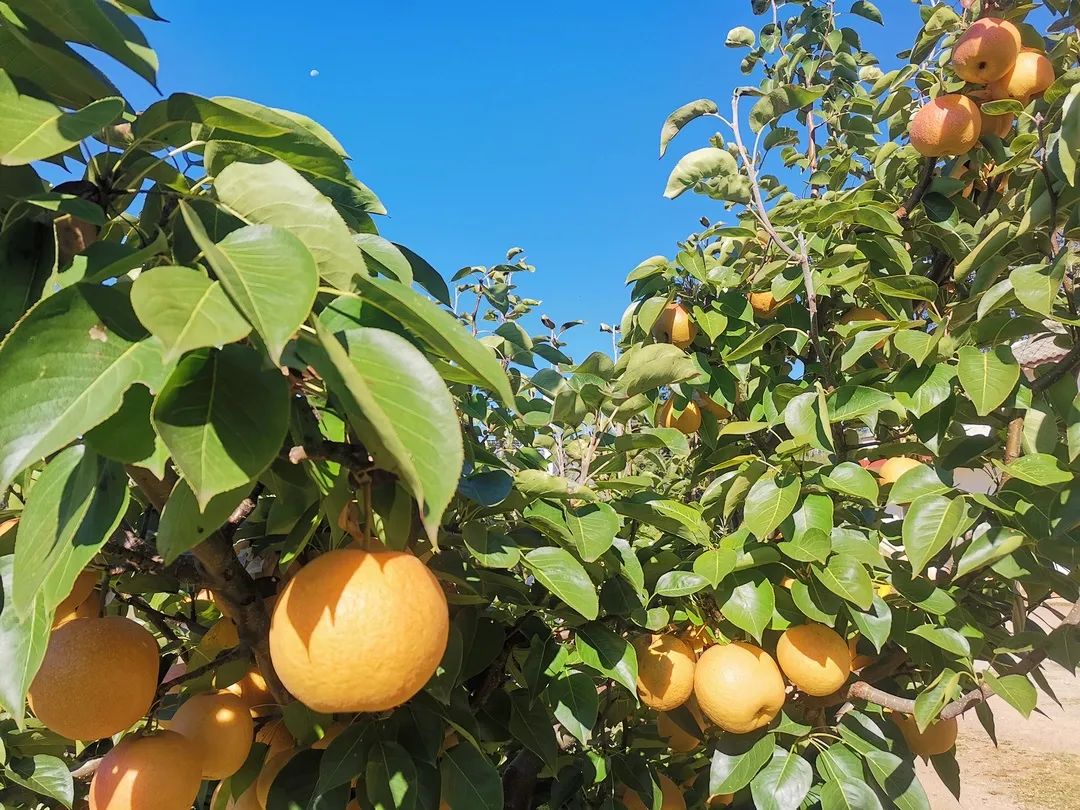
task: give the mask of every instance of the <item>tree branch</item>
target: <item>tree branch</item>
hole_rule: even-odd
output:
[[[216,530],[190,551],[198,561],[204,573],[204,580],[218,601],[226,607],[236,625],[241,645],[250,650],[271,694],[278,703],[283,705],[289,701],[290,697],[276,674],[270,657],[268,640],[269,620],[263,600],[252,578],[238,560],[230,541],[221,530]],[[144,469],[128,466],[128,474],[144,493],[156,510],[162,511],[171,491],[171,481],[160,480]]]
[[[1032,381],[1031,388],[1033,392],[1038,393],[1047,389],[1071,371],[1080,367],[1080,342],[1077,342],[1070,351],[1055,364],[1054,368]]]
[[[368,452],[363,446],[341,442],[324,441],[317,445],[297,445],[288,450],[287,457],[291,464],[299,464],[305,461],[317,461],[324,460],[336,463],[358,472],[367,472],[371,470],[373,462]]]
[[[926,157],[923,162],[917,182],[908,196],[895,212],[896,217],[901,220],[908,218],[915,207],[922,199],[932,182],[937,161],[935,157]]]

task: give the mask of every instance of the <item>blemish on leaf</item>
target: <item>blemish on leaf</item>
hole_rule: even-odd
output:
[[[108,333],[106,327],[101,324],[96,324],[89,329],[89,336],[91,340],[103,342],[107,342]]]

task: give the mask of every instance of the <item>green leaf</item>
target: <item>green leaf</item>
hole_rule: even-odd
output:
[[[718,594],[718,604],[724,617],[737,627],[749,633],[760,642],[762,634],[771,622],[775,608],[775,595],[772,583],[767,579],[756,582],[750,578],[739,584],[735,585],[725,597]]]
[[[754,32],[750,29],[744,26],[738,26],[729,30],[725,39],[725,46],[730,48],[741,47],[751,48],[755,45],[756,39]]]
[[[613,508],[620,514],[650,525],[694,543],[703,544],[707,542],[710,535],[710,529],[697,506],[662,497],[650,492],[636,493],[631,499],[612,502]]]
[[[512,537],[485,527],[481,522],[468,522],[462,528],[462,534],[466,546],[479,563],[486,567],[505,569],[510,569],[517,565],[521,557],[521,551]]]
[[[988,351],[982,351],[972,346],[963,346],[958,353],[958,376],[962,386],[971,399],[979,416],[986,416],[1002,404],[1015,388],[1020,376],[1020,368],[1008,345],[999,345]]]
[[[134,311],[141,321],[166,347],[165,360],[172,361],[189,350],[226,344],[242,340],[250,331],[251,327],[233,306],[218,282],[211,282],[203,273],[182,267],[160,266],[143,272],[132,285],[131,300]]]
[[[1026,720],[1037,705],[1037,696],[1036,689],[1024,675],[1018,674],[999,676],[988,670],[983,673],[984,680],[996,694],[1023,715]]]
[[[216,178],[215,187],[220,200],[232,211],[251,223],[275,226],[288,230],[306,246],[315,260],[322,278],[329,284],[343,290],[352,289],[354,275],[366,276],[367,272],[362,253],[354,243],[348,227],[329,199],[321,193],[297,171],[281,161],[260,164],[234,163],[226,167]]]
[[[774,476],[758,479],[747,494],[744,506],[744,526],[756,537],[761,540],[767,540],[781,523],[791,514],[798,500],[801,489],[801,483],[798,478]]]
[[[869,610],[873,602],[873,584],[863,564],[850,554],[834,554],[824,568],[813,566],[814,576],[833,593],[863,610]]]
[[[939,342],[940,336],[937,332],[928,333],[915,329],[903,329],[893,335],[893,344],[897,349],[915,360],[917,366],[921,366],[930,355]]]
[[[751,783],[751,790],[756,808],[760,810],[797,810],[810,790],[813,779],[813,772],[809,762],[795,751],[788,751],[778,746],[773,751],[770,761],[755,777]]]
[[[994,458],[995,466],[1003,470],[1011,476],[1035,485],[1042,487],[1069,482],[1075,477],[1071,472],[1063,468],[1055,456],[1044,453],[1032,453],[1021,457],[1007,465]]]
[[[120,408],[124,393],[134,382],[142,382],[155,391],[167,376],[159,342],[148,338],[131,309],[126,287],[119,285],[108,287],[74,285],[39,302],[0,345],[0,390],[4,391],[4,406],[0,411],[0,491],[5,490],[13,478],[28,465],[63,448],[74,439],[104,420]]]
[[[521,689],[511,695],[511,708],[509,728],[511,735],[539,757],[549,768],[554,769],[557,755],[557,744],[551,715],[541,703],[531,703],[526,690]]]
[[[1061,124],[1054,150],[1063,173],[1068,183],[1074,187],[1080,186],[1080,171],[1076,157],[1080,150],[1080,82],[1073,85],[1063,103]]]
[[[356,283],[363,301],[383,311],[400,322],[411,334],[420,339],[437,353],[474,375],[475,383],[494,393],[505,407],[514,410],[514,396],[505,372],[496,355],[473,337],[454,316],[415,291],[396,282],[376,277],[357,277]]]
[[[3,774],[7,779],[32,791],[37,794],[59,801],[66,807],[71,808],[74,800],[74,787],[73,778],[64,761],[58,757],[45,754],[37,754],[31,757],[12,758],[3,768]]]
[[[73,445],[51,459],[33,487],[24,512],[15,553],[15,576],[13,598],[16,607],[24,617],[34,612],[40,599],[50,612],[68,596],[77,577],[93,559],[120,522],[128,503],[127,477],[121,465],[98,455],[84,445]]]
[[[698,367],[684,351],[671,344],[660,343],[637,346],[623,355],[615,370],[623,372],[619,382],[628,397],[664,386],[683,381],[697,375],[699,371]]]
[[[953,487],[943,481],[937,468],[920,463],[903,473],[892,486],[889,494],[888,503],[893,504],[905,504],[925,495],[941,495],[952,491]]]
[[[862,753],[873,778],[899,810],[932,810],[927,797],[910,763],[906,762],[896,755],[888,751],[871,749]]]
[[[288,383],[277,368],[265,366],[256,350],[244,345],[232,344],[220,350],[202,349],[187,354],[180,362],[155,401],[152,412],[154,426],[195,495],[200,509],[205,511],[213,496],[244,486],[257,477],[271,464],[281,448],[288,424],[289,400]]]
[[[913,635],[918,636],[941,648],[958,656],[969,659],[971,655],[970,645],[966,638],[957,631],[946,627],[939,627],[929,624],[923,624],[908,631]]]
[[[939,290],[937,284],[925,277],[913,275],[895,275],[871,279],[871,284],[877,293],[886,298],[896,298],[913,300],[932,301],[936,300]]]
[[[585,562],[594,562],[611,547],[619,527],[619,517],[613,508],[605,503],[594,503],[566,510],[566,524],[580,556]]]
[[[232,232],[216,245],[211,241],[194,211],[181,202],[183,215],[192,235],[231,299],[263,339],[273,362],[278,365],[285,346],[307,317],[314,303],[318,284],[318,271],[312,254],[298,238],[283,228],[268,226],[248,226]]]
[[[776,89],[759,98],[751,110],[749,117],[751,131],[758,132],[766,125],[776,120],[789,111],[809,106],[824,94],[826,87],[821,85],[810,88],[788,85]]]
[[[678,597],[690,595],[699,591],[706,587],[710,582],[703,576],[696,573],[684,571],[669,571],[660,576],[655,586],[655,593],[660,596],[671,597]]]
[[[730,364],[743,360],[755,354],[770,340],[784,331],[785,327],[781,324],[771,324],[763,328],[754,330],[740,345],[724,353],[723,358],[725,363]]]
[[[864,781],[853,779],[845,775],[843,781],[838,781],[834,779],[827,781],[821,790],[821,810],[881,810],[882,806],[876,794]]]
[[[446,385],[427,359],[409,342],[391,331],[362,327],[333,335],[320,323],[316,322],[317,345],[309,340],[302,345],[301,354],[319,371],[337,399],[343,403],[350,424],[380,467],[397,472],[420,506],[421,517],[431,542],[436,542],[438,526],[445,509],[456,490],[463,465],[463,446],[456,410]]]
[[[14,555],[0,556],[0,704],[22,729],[26,693],[44,657],[49,638],[53,612],[47,608],[43,598],[36,598],[32,611],[22,614],[16,609],[13,597],[14,585]]]
[[[117,60],[152,84],[156,84],[157,58],[138,26],[116,7],[96,0],[8,0],[10,6],[36,20],[55,35],[67,41],[93,47]]]
[[[863,766],[858,756],[853,750],[843,743],[838,742],[831,745],[819,755],[816,764],[817,771],[826,781],[839,781],[843,782],[855,780],[862,781],[863,777]]]
[[[180,478],[175,485],[160,517],[156,538],[156,547],[168,566],[181,554],[196,546],[224,524],[252,489],[249,481],[235,489],[216,495],[201,510],[194,493],[186,480]]]
[[[827,487],[836,491],[872,502],[876,502],[878,495],[878,484],[872,473],[853,462],[843,462],[835,467],[824,477],[823,482]]]
[[[439,767],[441,778],[441,798],[449,807],[474,808],[478,810],[501,810],[503,806],[503,787],[498,771],[485,755],[467,743],[461,743],[448,750],[440,760]]]
[[[124,396],[120,409],[107,419],[84,435],[85,442],[99,454],[119,462],[145,468],[162,480],[165,476],[165,466],[168,459],[168,451],[153,429],[150,416],[153,399],[145,385],[137,384],[128,389]]]
[[[268,121],[251,114],[247,108],[235,108],[227,103],[230,99],[209,99],[186,93],[176,93],[152,104],[139,116],[134,125],[134,133],[139,138],[152,138],[171,125],[180,124],[195,124],[218,130],[264,138],[270,138],[287,134],[290,130],[281,124]]]
[[[871,612],[862,612],[849,608],[849,613],[863,636],[873,644],[876,650],[880,653],[891,633],[892,625],[892,613],[887,602],[879,596],[875,594],[872,601]]]
[[[898,403],[917,417],[922,417],[947,400],[952,392],[951,382],[956,373],[954,368],[942,363],[936,363],[921,367],[911,368],[898,376],[893,386],[894,395]]]
[[[599,702],[595,681],[585,673],[573,671],[566,671],[558,676],[547,689],[547,700],[553,711],[555,717],[571,735],[584,745],[588,745],[598,716]]]
[[[524,564],[542,585],[571,608],[587,619],[596,619],[599,612],[597,589],[582,564],[564,549],[555,547],[542,547],[528,552],[523,559]]]
[[[766,734],[751,745],[740,736],[726,735],[719,742],[712,756],[709,777],[709,795],[734,793],[745,787],[771,758],[776,748],[775,738],[774,734]]]
[[[637,685],[637,659],[635,649],[627,640],[599,622],[592,622],[577,629],[575,636],[575,648],[583,664],[592,668],[623,685],[631,693],[636,694]]]
[[[102,98],[75,112],[67,113],[50,103],[33,97],[20,95],[6,72],[0,69],[0,166],[19,166],[64,153],[118,118],[125,106],[121,98]]]
[[[854,386],[846,385],[840,387],[828,397],[828,408],[830,421],[834,423],[856,419],[869,415],[877,414],[880,410],[890,404],[893,398],[882,391],[864,386]]]
[[[714,588],[718,587],[725,577],[734,570],[737,558],[736,552],[732,549],[722,548],[713,548],[705,551],[695,559],[693,567],[694,572],[702,576]]]
[[[406,749],[394,742],[378,741],[371,748],[369,752],[364,781],[367,795],[373,810],[407,810],[420,806],[418,777],[416,765]]]
[[[860,16],[879,24],[883,25],[883,18],[880,12],[875,5],[867,0],[856,0],[852,5],[849,13]]]
[[[923,495],[913,501],[903,522],[902,535],[904,548],[910,561],[914,573],[921,573],[930,561],[956,537],[964,514],[964,499],[952,499],[938,495]]]
[[[1060,258],[1053,265],[1037,264],[1027,265],[1015,268],[1008,276],[1018,300],[1028,309],[1045,316],[1051,315],[1061,286],[1066,265]],[[1062,251],[1063,257],[1069,251]]]
[[[688,123],[704,115],[715,114],[718,110],[717,104],[707,99],[700,99],[688,103],[680,107],[669,115],[665,121],[661,131],[660,140],[660,157],[663,157],[670,142]]]
[[[741,174],[734,156],[726,150],[714,147],[705,147],[691,152],[681,158],[669,176],[664,194],[667,199],[675,199],[688,189],[704,181],[720,179],[730,183],[734,192],[731,196],[732,202],[749,201],[749,193],[748,184]]]
[[[1024,535],[1016,531],[1000,526],[995,526],[976,536],[962,554],[957,564],[955,576],[960,577],[993,564],[1017,550],[1025,543],[1026,539]]]

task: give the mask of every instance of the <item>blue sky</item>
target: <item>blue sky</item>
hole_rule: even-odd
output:
[[[521,294],[543,300],[542,310],[558,321],[580,318],[589,322],[572,333],[571,349],[579,359],[594,348],[611,348],[597,324],[618,321],[628,301],[623,277],[641,260],[655,254],[673,255],[675,242],[698,228],[698,217],[724,218],[720,205],[692,195],[670,202],[661,196],[667,175],[681,153],[703,146],[715,126],[698,121],[678,138],[663,162],[657,159],[659,127],[670,110],[697,97],[712,97],[724,106],[732,88],[747,81],[737,68],[744,51],[722,46],[727,29],[740,23],[758,28],[748,0],[632,0],[628,3],[520,3],[348,2],[344,0],[156,0],[155,7],[170,23],[143,25],[161,60],[161,91],[238,96],[307,113],[331,129],[352,155],[357,175],[378,193],[391,213],[379,223],[384,235],[417,250],[448,278],[462,265],[498,263],[508,247],[521,245],[539,272],[522,280]],[[918,16],[908,0],[879,0],[890,28],[870,40],[884,60],[911,42]],[[153,89],[134,80],[121,83],[139,109],[155,99]],[[856,19],[861,31],[877,27]]]

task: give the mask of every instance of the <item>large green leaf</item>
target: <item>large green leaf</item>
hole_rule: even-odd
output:
[[[230,210],[251,223],[277,226],[292,232],[308,249],[318,265],[320,275],[331,285],[343,290],[352,289],[354,275],[367,276],[363,255],[355,244],[346,224],[329,199],[321,193],[297,171],[280,160],[262,164],[234,163],[225,168],[216,178],[215,187],[220,199]]]
[[[744,526],[756,537],[761,540],[766,540],[792,512],[798,500],[801,489],[800,479],[775,476],[758,479],[747,494],[744,506]]]
[[[611,547],[619,527],[619,518],[614,509],[606,503],[594,503],[566,510],[566,524],[580,556],[587,562],[594,562]]]
[[[4,293],[0,298],[0,340],[40,297],[52,272],[55,258],[55,236],[53,228],[27,218],[15,222],[0,232],[0,267],[3,267]],[[0,191],[0,206],[3,195]]]
[[[870,786],[860,779],[854,779],[845,774],[843,780],[832,779],[826,782],[821,791],[821,810],[881,810],[882,804]]]
[[[151,139],[158,133],[175,124],[199,124],[215,130],[220,129],[265,138],[269,138],[287,133],[288,127],[265,121],[242,110],[236,110],[214,99],[209,99],[185,93],[176,93],[149,106],[138,118],[134,126],[136,137]],[[185,132],[190,132],[191,127],[184,127]]]
[[[7,166],[23,165],[63,153],[117,119],[123,110],[124,102],[119,98],[102,98],[75,112],[67,113],[49,102],[19,94],[7,73],[0,69],[0,165]]]
[[[378,741],[370,748],[364,779],[367,796],[374,810],[409,810],[420,807],[419,786],[416,766],[408,751],[397,743],[390,741]]]
[[[132,286],[131,300],[134,311],[141,321],[165,346],[165,360],[173,360],[189,350],[226,344],[241,340],[250,332],[250,326],[231,303],[218,282],[212,282],[201,272],[181,267],[159,266],[140,274]]]
[[[524,556],[523,561],[528,569],[544,587],[578,613],[588,619],[597,619],[599,609],[597,590],[581,563],[564,549],[555,547],[544,547],[532,550]]]
[[[740,191],[735,201],[748,201],[749,197],[748,183],[739,173],[738,165],[733,155],[726,150],[714,147],[706,147],[692,151],[679,160],[669,176],[664,194],[668,199],[674,199],[690,188],[703,181],[719,179],[726,180],[736,189]]]
[[[137,381],[156,391],[167,376],[160,342],[150,338],[132,312],[126,286],[99,287],[75,285],[43,300],[23,319],[0,346],[0,388],[4,393],[4,406],[0,411],[0,492],[23,468],[58,450],[114,413],[120,407],[125,391]]]
[[[68,109],[80,108],[100,98],[121,96],[120,92],[103,73],[59,38],[31,19],[19,17],[10,7],[0,5],[0,70],[5,70],[17,81],[21,79],[32,82],[36,95]]]
[[[1022,533],[999,526],[994,526],[976,536],[963,552],[957,564],[955,576],[960,577],[990,565],[1007,556],[1022,546],[1026,539]]]
[[[327,381],[331,391],[343,406],[353,428],[380,467],[398,472],[418,503],[429,538],[434,542],[442,515],[457,487],[464,459],[460,427],[452,399],[441,377],[428,361],[411,343],[393,332],[363,327],[332,335],[321,323],[316,323],[317,343],[306,341],[300,351]]]
[[[143,384],[135,384],[124,395],[120,409],[107,419],[84,435],[87,445],[105,457],[149,470],[159,479],[164,479],[168,451],[153,427],[150,414],[154,398]]]
[[[975,406],[977,413],[981,416],[985,416],[1000,406],[1012,392],[1020,378],[1020,368],[1009,346],[997,346],[988,351],[982,351],[972,346],[963,346],[958,353],[958,376],[961,384]]]
[[[14,586],[14,555],[0,556],[0,704],[21,727],[23,719],[26,693],[44,657],[50,634],[52,611],[47,608],[43,598],[35,600],[33,610],[25,614],[20,613],[16,608],[13,596]]]
[[[99,456],[84,445],[75,445],[66,449],[51,460],[33,487],[23,515],[15,556],[14,602],[18,611],[26,617],[35,609],[40,599],[50,612],[69,594],[76,578],[89,563],[119,524],[128,503],[127,479],[122,465]]]
[[[156,83],[158,60],[138,26],[122,11],[109,3],[98,0],[7,0],[8,4],[20,12],[33,18],[55,35],[67,41],[87,45],[102,51],[138,74],[152,84]]]
[[[809,791],[813,780],[813,772],[809,762],[796,750],[789,751],[777,746],[774,750],[770,761],[755,777],[751,783],[751,790],[756,808],[760,810],[797,810]]]
[[[671,344],[659,343],[634,347],[623,355],[616,367],[616,371],[623,371],[619,383],[629,397],[691,378],[699,372],[698,368],[691,358],[681,349]]]
[[[1037,694],[1035,688],[1025,675],[1017,674],[998,676],[987,670],[984,674],[984,679],[994,692],[1008,703],[1027,719],[1037,705]]]
[[[823,568],[814,567],[814,576],[833,593],[863,610],[869,610],[873,602],[873,584],[862,562],[848,554],[834,554]]]
[[[200,508],[205,511],[213,496],[241,487],[255,478],[270,465],[281,449],[288,423],[289,399],[288,383],[277,368],[264,365],[257,351],[247,345],[231,344],[220,350],[202,349],[191,352],[182,359],[155,401],[152,412],[154,426],[195,495]]]
[[[955,538],[964,514],[964,499],[952,499],[939,495],[923,495],[913,500],[903,522],[902,535],[904,547],[915,573],[921,573],[929,562]]]
[[[867,765],[874,779],[899,810],[932,810],[928,799],[910,763],[903,760],[895,754],[884,750],[868,750],[863,753]]]
[[[636,689],[637,673],[637,658],[635,648],[627,640],[599,622],[592,622],[579,627],[575,634],[575,649],[584,664],[613,679],[624,686],[629,692],[634,693]]]
[[[709,795],[737,792],[745,787],[771,758],[776,748],[774,734],[766,734],[751,745],[742,735],[725,735],[719,740],[712,756],[709,779]]]
[[[45,796],[60,802],[65,807],[71,808],[74,800],[74,784],[72,775],[63,759],[47,754],[36,754],[30,757],[15,758],[9,761],[3,769],[3,775],[12,782],[27,788],[37,794]]]
[[[546,697],[555,717],[565,729],[584,745],[588,745],[598,715],[599,703],[595,681],[585,673],[573,671],[566,671],[558,676],[547,689]]]
[[[160,517],[156,538],[156,546],[166,564],[170,564],[181,554],[191,549],[224,524],[251,489],[250,483],[246,483],[237,488],[214,496],[201,511],[194,493],[186,480],[180,478],[175,485]]]
[[[359,276],[355,281],[365,304],[369,303],[399,321],[414,336],[420,339],[434,351],[472,374],[476,384],[494,393],[504,406],[514,410],[514,396],[504,369],[493,352],[474,338],[454,316],[414,290],[388,279]]]
[[[775,593],[773,585],[768,579],[753,580],[747,579],[733,586],[729,592],[719,594],[718,604],[724,617],[737,627],[749,633],[760,642],[764,631],[771,622],[775,606]]]
[[[441,778],[441,798],[448,806],[484,810],[501,810],[503,806],[503,787],[498,771],[485,755],[467,743],[460,743],[447,751],[440,760],[439,767]]]
[[[263,225],[245,227],[231,233],[216,245],[210,240],[196,214],[185,206],[182,210],[192,235],[211,265],[228,295],[266,343],[271,358],[277,365],[286,344],[308,316],[315,301],[318,284],[318,269],[311,253],[297,237],[283,228]]]
[[[704,115],[716,114],[718,110],[716,103],[708,99],[700,99],[683,105],[671,113],[665,121],[661,131],[660,140],[660,157],[663,157],[670,141],[691,121]]]

